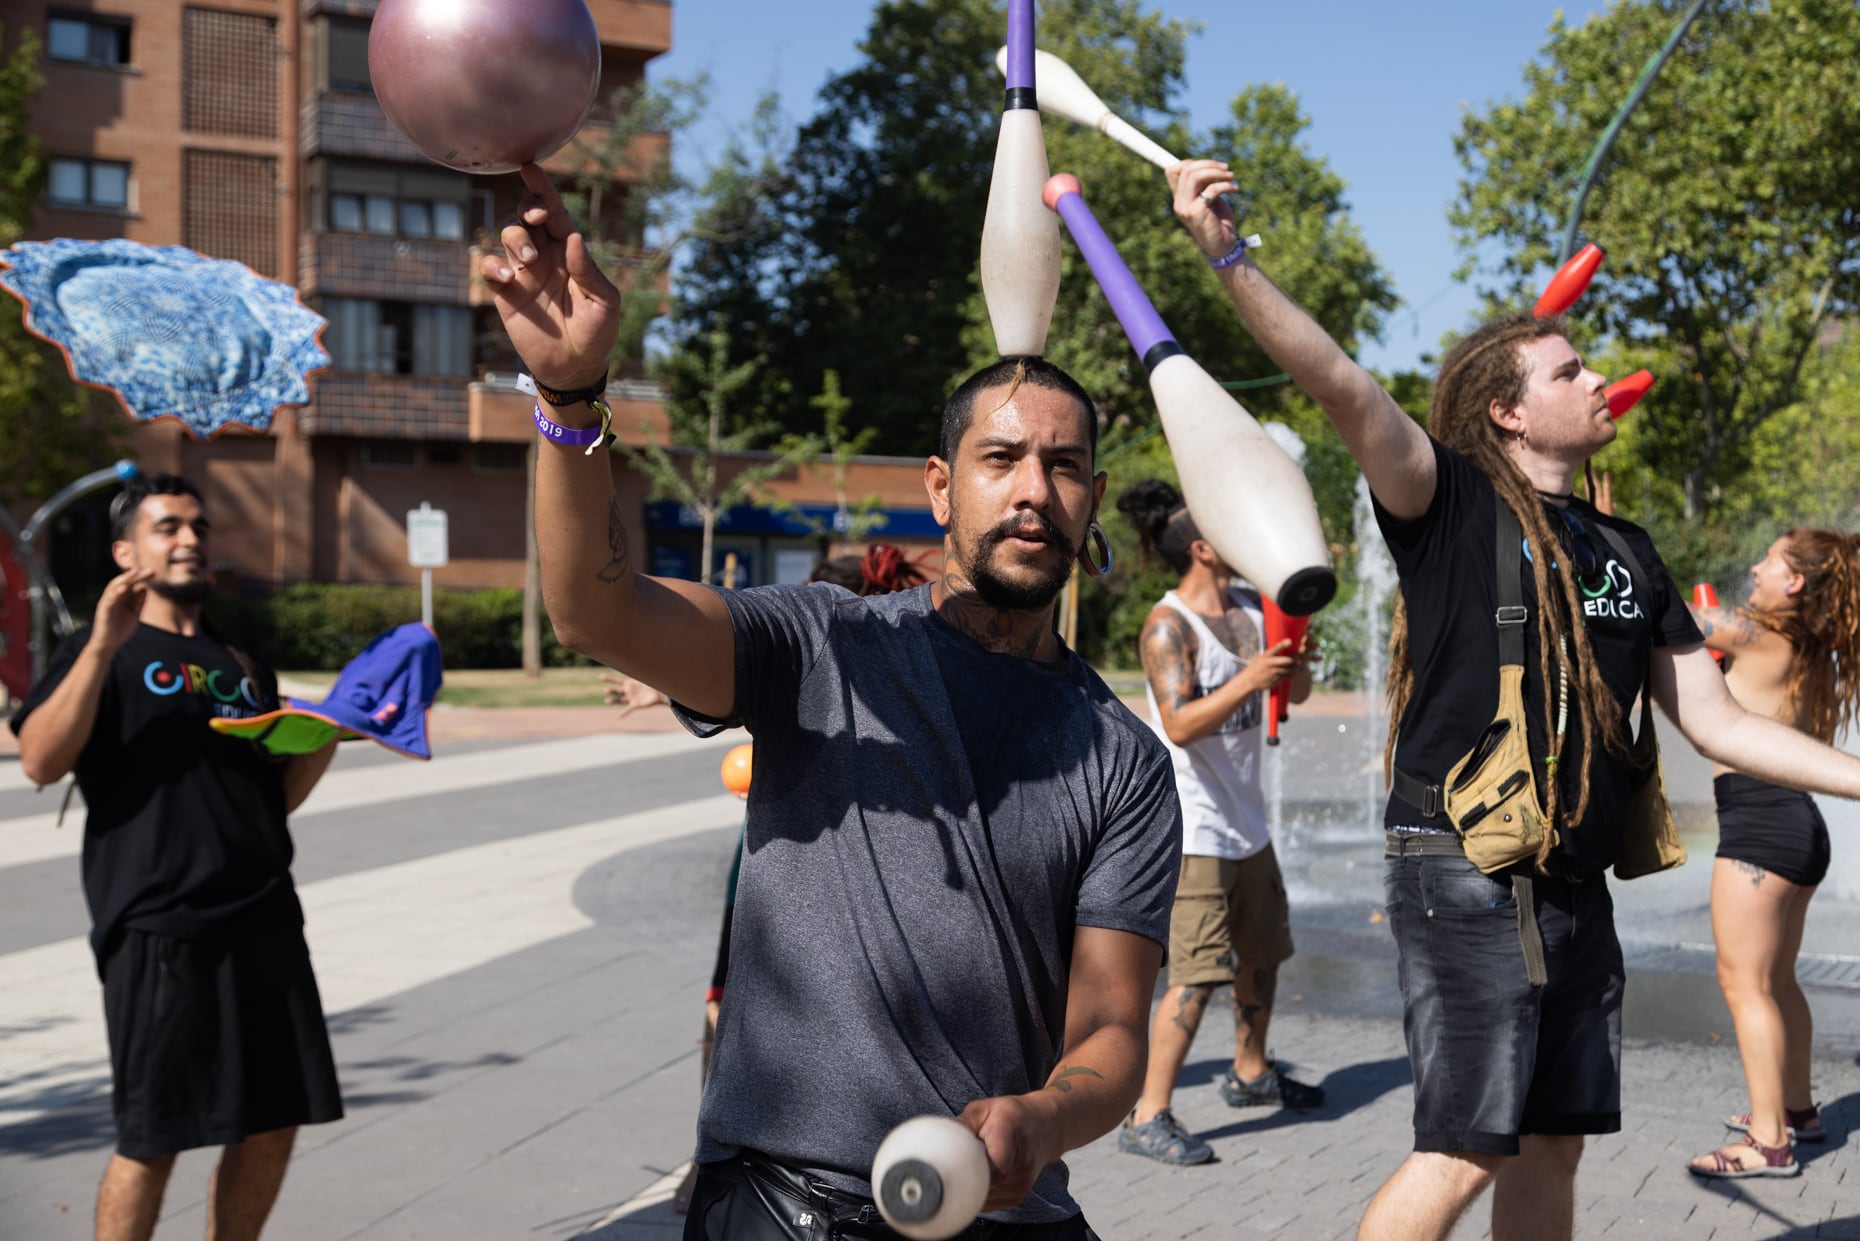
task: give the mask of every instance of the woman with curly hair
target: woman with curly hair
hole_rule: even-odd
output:
[[[1745,1136],[1690,1162],[1692,1172],[1714,1178],[1796,1175],[1793,1143],[1826,1140],[1809,1082],[1813,1016],[1794,972],[1808,907],[1830,864],[1829,830],[1810,796],[1741,773],[1720,763],[1714,766],[1714,788],[1720,831],[1710,896],[1719,981],[1732,1016],[1750,1095],[1750,1110],[1726,1122]],[[1747,710],[1786,723],[1827,743],[1853,723],[1860,698],[1860,538],[1828,530],[1797,528],[1782,534],[1753,568],[1749,605],[1742,609],[1705,608],[1696,613],[1708,647],[1724,654],[1727,687]]]

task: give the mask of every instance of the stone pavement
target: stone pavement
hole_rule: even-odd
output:
[[[305,1132],[269,1231],[272,1241],[520,1238],[673,1241],[683,1224],[666,1203],[690,1144],[696,1105],[696,1033],[738,810],[718,795],[716,767],[726,744],[659,733],[542,739],[514,722],[500,737],[447,734],[431,764],[406,763],[363,743],[345,746],[331,775],[293,821],[297,866],[349,1115]],[[1385,928],[1374,923],[1375,840],[1359,827],[1308,825],[1286,847],[1301,955],[1287,965],[1271,1045],[1333,1100],[1311,1116],[1226,1109],[1213,1086],[1232,1043],[1228,1010],[1211,1011],[1177,1097],[1178,1115],[1213,1141],[1220,1163],[1178,1170],[1116,1153],[1108,1137],[1073,1156],[1075,1191],[1105,1239],[1349,1237],[1364,1203],[1407,1151],[1410,1099]],[[1630,964],[1627,1132],[1595,1141],[1579,1184],[1579,1238],[1860,1237],[1860,1181],[1852,1132],[1860,1118],[1860,1025],[1842,1014],[1856,990],[1825,986],[1812,992],[1823,1021],[1816,1077],[1832,1135],[1797,1180],[1697,1183],[1682,1164],[1723,1138],[1716,1119],[1742,1106],[1739,1065],[1709,973],[1676,969],[1651,948]],[[50,825],[51,796],[23,789],[14,763],[0,758],[0,1239],[81,1241],[111,1136],[94,977],[84,952],[73,833]],[[210,1152],[180,1160],[158,1237],[200,1236]],[[1308,759],[1287,774],[1286,811],[1321,803],[1341,760],[1293,747]],[[1649,935],[1697,921],[1697,875],[1660,901]],[[1839,903],[1816,904],[1811,933],[1845,925]],[[1483,1218],[1468,1218],[1458,1238],[1485,1236]]]

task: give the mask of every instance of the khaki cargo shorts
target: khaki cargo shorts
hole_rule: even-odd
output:
[[[1257,970],[1277,965],[1293,956],[1294,947],[1289,925],[1289,909],[1281,872],[1271,845],[1246,859],[1235,860],[1184,854],[1170,928],[1169,986],[1191,986],[1232,983],[1238,964]]]

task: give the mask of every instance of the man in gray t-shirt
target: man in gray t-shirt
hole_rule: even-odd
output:
[[[983,1141],[992,1174],[982,1233],[1045,1241],[1091,1236],[1066,1189],[1062,1155],[1112,1129],[1139,1094],[1150,1003],[1174,893],[1180,820],[1167,753],[1052,631],[1052,604],[1090,540],[1109,559],[1095,516],[1107,479],[1095,470],[1096,409],[1065,373],[1038,358],[1008,358],[965,381],[945,406],[941,442],[924,475],[934,515],[946,529],[944,578],[904,595],[860,599],[823,587],[729,592],[635,573],[607,454],[582,450],[599,444],[605,365],[617,339],[617,296],[540,170],[522,170],[532,195],[481,268],[512,341],[540,388],[536,521],[549,614],[561,641],[668,694],[700,732],[743,722],[758,741],[727,995],[701,1122],[700,1172],[685,1230],[688,1239],[830,1236],[842,1223],[871,1236],[870,1161],[886,1131],[915,1114],[955,1115]]]

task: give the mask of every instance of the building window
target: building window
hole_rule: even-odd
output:
[[[429,444],[426,448],[426,461],[429,466],[456,466],[463,462],[463,449],[458,444]]]
[[[465,241],[466,206],[471,189],[463,176],[426,169],[411,169],[385,165],[333,162],[312,172],[312,194],[326,193],[325,227],[331,232],[364,232],[378,235]]]
[[[363,467],[373,469],[411,469],[418,465],[418,450],[414,442],[383,440],[379,441],[364,441],[361,448],[361,459]]]
[[[458,378],[470,377],[471,322],[468,308],[361,299],[332,297],[323,299],[319,308],[329,324],[323,338],[336,370]]]
[[[520,474],[526,470],[528,449],[526,444],[483,442],[473,446],[473,470],[482,473]]]
[[[122,21],[100,20],[94,17],[54,16],[48,19],[46,34],[46,53],[49,59],[61,62],[108,66],[124,66],[130,64],[130,23]]]
[[[331,17],[324,20],[325,78],[322,89],[373,92],[369,74],[367,46],[369,21]]]
[[[109,161],[54,158],[49,161],[47,199],[55,205],[127,210],[129,203],[129,164]]]

